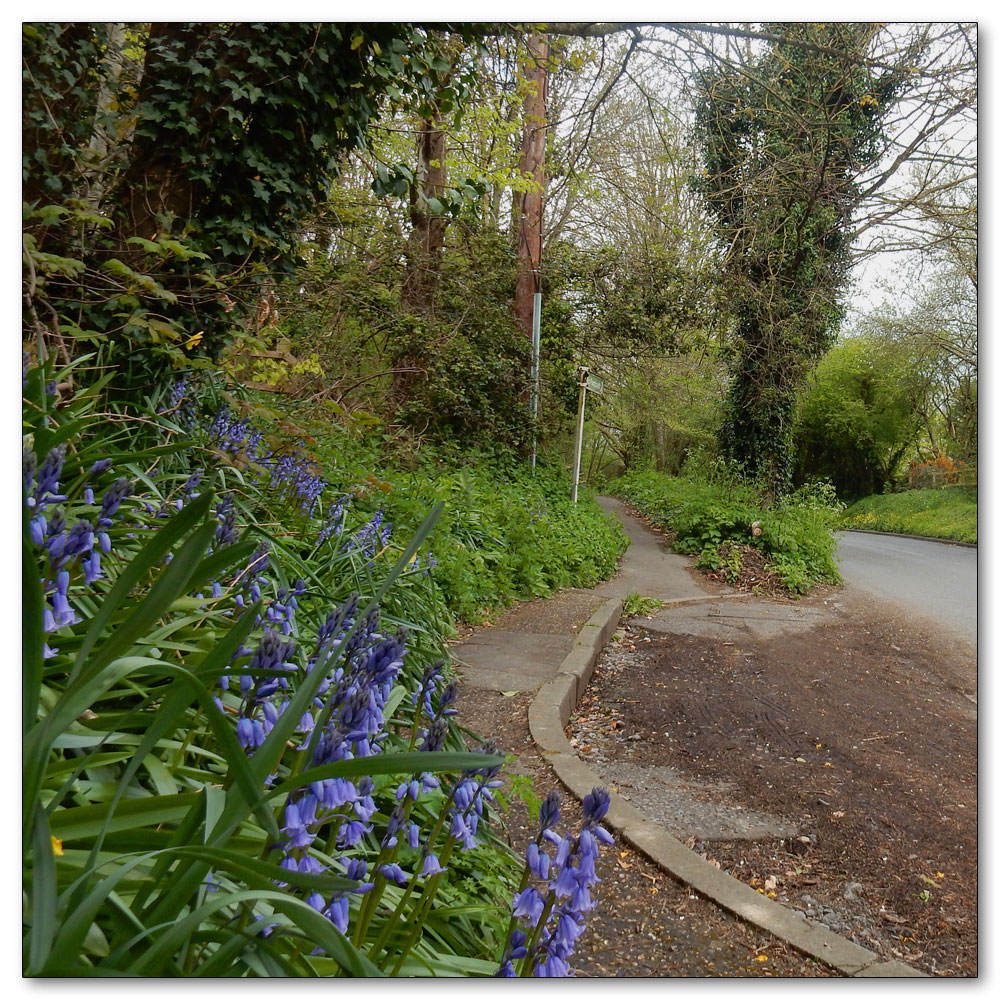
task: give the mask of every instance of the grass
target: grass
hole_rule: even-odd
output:
[[[869,496],[851,505],[844,511],[840,527],[844,529],[857,529],[917,535],[974,543],[978,540],[977,524],[978,520],[977,489],[956,486],[942,489],[913,490],[892,494]]]
[[[625,597],[623,608],[623,617],[634,617],[651,615],[666,605],[665,601],[655,598],[643,596],[636,592],[632,592]]]

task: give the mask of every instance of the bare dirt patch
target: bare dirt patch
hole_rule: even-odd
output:
[[[787,835],[709,840],[688,836],[689,846],[715,860],[724,870],[886,958],[903,960],[934,976],[977,975],[977,716],[969,653],[908,622],[875,617],[870,607],[828,606],[821,624],[774,638],[718,639],[644,631],[641,618],[626,624],[602,658],[569,732],[580,754],[613,783],[630,781],[628,768],[668,768],[708,804],[762,813],[795,828]],[[642,794],[634,783],[619,790],[642,808]],[[824,594],[798,604],[820,607]]]
[[[654,864],[624,843],[603,849],[598,865],[598,907],[592,912],[571,963],[577,977],[659,978],[664,977],[824,977],[836,974],[826,966],[804,957],[786,944],[738,920],[670,878]],[[503,750],[518,757],[511,770],[532,779],[534,791],[541,796],[560,784],[531,739],[526,716],[534,692],[522,692],[509,696],[482,688],[462,687],[458,702],[459,720],[475,733],[497,739]],[[537,831],[525,803],[515,797],[505,818],[505,833],[513,847],[523,852]],[[578,803],[564,790],[561,828],[578,829],[583,817]]]

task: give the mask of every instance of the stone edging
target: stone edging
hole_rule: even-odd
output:
[[[767,897],[710,864],[620,797],[613,796],[605,822],[670,875],[730,912],[849,977],[930,977],[902,962],[882,962],[875,953],[856,944]],[[561,781],[579,800],[602,780],[576,754],[563,731],[591,677],[599,654],[621,620],[623,601],[609,600],[586,622],[556,675],[541,687],[529,707],[529,726],[532,738]]]

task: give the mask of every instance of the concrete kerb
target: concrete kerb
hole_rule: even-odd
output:
[[[923,978],[927,975],[901,962],[882,962],[877,955],[761,894],[749,886],[718,869],[619,797],[613,797],[605,822],[671,876],[728,911],[849,977]],[[605,601],[583,627],[556,675],[542,686],[529,707],[528,720],[532,738],[563,784],[580,800],[602,780],[577,755],[564,733],[565,727],[591,677],[599,655],[619,623],[623,608],[622,600]],[[668,604],[689,603],[682,599]]]
[[[970,543],[962,541],[935,537],[894,532],[877,531],[869,529],[864,529],[852,527],[844,527],[836,530],[847,532],[862,533],[907,539],[912,539],[956,546],[972,548],[978,548],[978,543]]]

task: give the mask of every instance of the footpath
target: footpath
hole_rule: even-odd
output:
[[[566,725],[586,689],[598,657],[621,621],[624,598],[633,592],[665,602],[663,607],[644,627],[666,633],[673,632],[727,639],[735,628],[763,639],[812,626],[812,612],[738,593],[711,593],[689,573],[686,559],[670,551],[658,535],[614,498],[599,498],[602,506],[622,520],[631,542],[615,577],[590,590],[564,590],[550,599],[517,606],[497,621],[496,627],[480,629],[452,649],[463,685],[495,692],[533,691],[527,718],[532,740],[568,791],[579,800],[596,785],[609,784],[579,757],[564,733]],[[849,977],[924,977],[923,973],[900,961],[882,961],[879,956],[733,878],[688,847],[652,817],[662,813],[662,803],[647,803],[640,792],[627,799],[615,793],[605,823],[670,877],[726,911],[829,967],[836,974]],[[692,800],[683,807],[697,814],[696,803]]]

